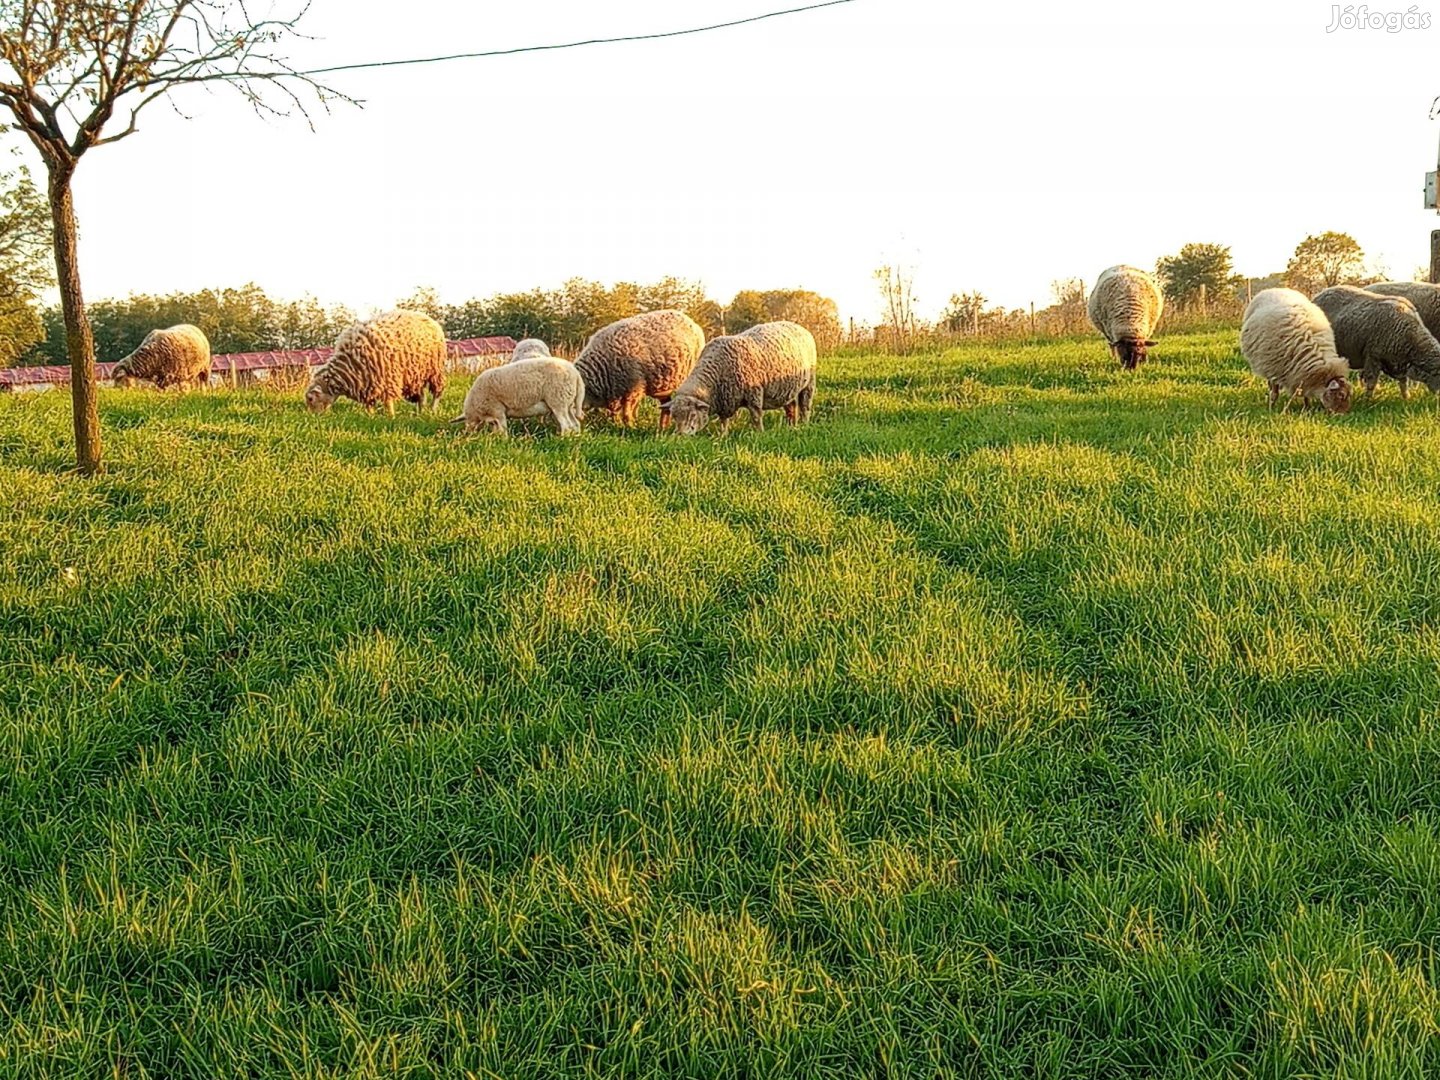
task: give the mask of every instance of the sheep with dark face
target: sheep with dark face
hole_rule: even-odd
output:
[[[642,397],[649,396],[661,403],[661,429],[668,425],[668,403],[674,392],[690,373],[705,342],[703,329],[683,312],[664,310],[636,315],[613,323],[594,333],[575,361],[586,388],[585,408],[601,407],[626,426],[632,426]]]
[[[1349,412],[1351,400],[1347,361],[1336,351],[1335,336],[1323,311],[1294,289],[1276,288],[1257,293],[1244,313],[1241,330],[1241,350],[1252,371],[1267,382],[1271,409],[1284,392],[1287,408],[1296,394],[1302,394],[1306,401],[1319,401],[1327,410],[1337,413]]]
[[[1325,312],[1334,330],[1337,349],[1359,373],[1367,394],[1373,394],[1381,372],[1397,380],[1402,398],[1408,397],[1409,378],[1421,380],[1431,391],[1440,391],[1440,345],[1405,286],[1421,283],[1387,283],[1362,289],[1346,285],[1330,287],[1317,294],[1313,301]],[[1434,312],[1436,297],[1424,292],[1414,294]],[[1421,285],[1422,290],[1436,290],[1435,286]]]
[[[193,325],[181,324],[169,328],[152,330],[136,350],[113,366],[111,377],[116,387],[131,387],[138,380],[151,381],[160,391],[175,386],[203,387],[208,385],[212,362],[210,345],[204,333]]]
[[[776,321],[757,325],[739,334],[717,337],[705,346],[692,372],[675,392],[671,405],[671,416],[678,435],[696,434],[712,418],[719,421],[725,431],[731,418],[741,409],[749,410],[756,428],[763,431],[763,410],[782,408],[790,425],[809,419],[816,382],[816,344],[810,331],[791,321]]]
[[[324,412],[340,396],[348,397],[370,409],[382,405],[392,417],[396,400],[413,402],[423,411],[425,391],[430,391],[432,408],[437,408],[445,383],[447,352],[444,331],[434,319],[416,311],[396,310],[350,326],[340,333],[330,359],[313,373],[312,380],[305,393],[306,406],[313,412]]]
[[[1113,356],[1120,360],[1125,370],[1134,370],[1147,358],[1148,350],[1158,343],[1152,339],[1163,312],[1163,294],[1155,279],[1143,270],[1125,265],[1117,265],[1106,269],[1100,275],[1088,299],[1087,312],[1092,323],[1106,339]]]

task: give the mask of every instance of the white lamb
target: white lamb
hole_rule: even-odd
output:
[[[1307,401],[1320,401],[1329,412],[1348,413],[1351,402],[1348,362],[1337,352],[1333,330],[1324,312],[1299,292],[1286,288],[1274,288],[1257,293],[1245,311],[1241,331],[1241,351],[1253,372],[1269,383],[1269,404],[1273,408],[1283,390],[1287,407],[1298,392]]]
[[[540,339],[528,338],[518,343],[506,363],[514,363],[524,359],[535,357],[548,357],[552,354],[547,344]]]
[[[463,423],[467,432],[474,432],[488,426],[503,434],[507,433],[507,420],[551,415],[563,436],[580,432],[584,408],[585,386],[580,374],[570,362],[555,358],[538,356],[498,366],[478,375],[466,396],[461,414],[452,423]]]

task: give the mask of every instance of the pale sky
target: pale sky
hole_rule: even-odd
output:
[[[87,156],[75,180],[83,273],[88,298],[258,282],[274,295],[383,307],[427,284],[448,301],[557,284],[567,278],[651,281],[667,274],[699,280],[723,303],[739,288],[805,287],[836,298],[844,315],[873,321],[879,308],[871,271],[886,259],[913,264],[921,313],[933,317],[952,292],[978,289],[1005,306],[1048,303],[1050,281],[1126,262],[1146,267],[1189,240],[1231,244],[1239,273],[1278,271],[1307,232],[1346,230],[1395,278],[1428,261],[1428,238],[1440,219],[1420,207],[1424,171],[1434,168],[1440,124],[1427,116],[1440,87],[1440,0],[1426,30],[1325,32],[1334,17],[1328,2],[1166,4],[1113,1],[960,4],[935,0],[857,0],[847,5],[692,37],[333,76],[336,87],[366,101],[304,122],[260,120],[231,94],[194,91],[179,100],[189,119],[155,105],[135,137]],[[297,66],[429,55],[679,28],[793,6],[799,0],[528,0],[523,5],[441,0],[315,0],[305,26],[317,40],[295,44]]]

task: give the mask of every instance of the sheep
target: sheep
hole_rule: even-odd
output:
[[[1372,394],[1382,372],[1397,380],[1402,398],[1408,398],[1409,377],[1416,376],[1432,391],[1440,391],[1440,342],[1433,336],[1440,327],[1440,287],[1418,282],[1386,282],[1359,289],[1349,286],[1336,286],[1318,293],[1314,300],[1329,316],[1340,353],[1360,372],[1367,396]]]
[[[542,340],[531,338],[527,338],[518,343],[506,363],[512,363],[532,357],[548,357],[552,354],[547,344]]]
[[[1323,311],[1296,290],[1276,287],[1256,294],[1244,313],[1241,330],[1241,350],[1252,371],[1269,384],[1269,406],[1273,408],[1283,389],[1287,394],[1286,409],[1297,392],[1308,401],[1318,400],[1332,413],[1348,413],[1351,401],[1347,362],[1337,352],[1334,333]]]
[[[311,412],[325,412],[337,397],[346,396],[371,409],[380,404],[393,418],[395,401],[402,398],[415,404],[423,412],[425,390],[430,390],[432,408],[436,408],[444,389],[447,352],[445,337],[440,324],[425,314],[406,310],[394,310],[348,327],[338,336],[332,355],[324,365],[316,369],[303,398]]]
[[[131,387],[136,380],[149,380],[161,391],[173,386],[192,386],[200,388],[208,385],[211,369],[211,347],[203,331],[190,324],[180,324],[169,328],[150,331],[137,349],[114,365],[111,377],[117,387]]]
[[[791,321],[776,321],[757,325],[737,335],[717,337],[705,346],[693,370],[675,392],[669,409],[677,434],[690,435],[702,429],[712,416],[721,422],[723,434],[735,412],[748,408],[757,430],[763,430],[763,409],[783,408],[789,425],[808,421],[816,383],[816,344],[810,331]]]
[[[705,342],[704,330],[688,316],[679,311],[663,310],[641,314],[615,322],[595,332],[574,362],[586,386],[585,408],[602,407],[623,425],[632,427],[641,398],[648,395],[661,404],[660,428],[665,429],[669,420],[668,402],[678,386],[688,377]]]
[[[580,432],[586,391],[582,378],[570,362],[547,356],[534,356],[488,370],[477,376],[466,396],[461,415],[451,423],[463,423],[467,432],[474,432],[488,425],[503,434],[507,432],[507,419],[552,415],[563,436]]]
[[[1134,370],[1147,358],[1147,350],[1158,343],[1150,338],[1155,332],[1163,311],[1163,294],[1155,279],[1144,271],[1127,265],[1117,265],[1106,269],[1099,276],[1088,300],[1087,311],[1091,321],[1108,342],[1111,354],[1120,360],[1125,370]]]
[[[1382,295],[1403,297],[1414,304],[1427,330],[1440,341],[1440,285],[1411,281],[1375,282],[1364,287],[1366,291]]]

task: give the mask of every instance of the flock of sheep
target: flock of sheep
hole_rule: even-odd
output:
[[[1364,287],[1338,285],[1321,290],[1312,300],[1290,288],[1266,289],[1255,296],[1244,313],[1240,335],[1241,351],[1253,372],[1268,383],[1271,408],[1284,395],[1287,407],[1298,394],[1306,403],[1317,401],[1331,412],[1346,413],[1351,406],[1350,370],[1358,371],[1367,394],[1373,392],[1382,372],[1397,380],[1402,397],[1407,396],[1409,379],[1417,378],[1434,392],[1440,388],[1440,286],[1416,282],[1381,282]],[[1123,265],[1104,270],[1089,297],[1088,315],[1126,369],[1132,369],[1145,359],[1163,309],[1163,296],[1157,281],[1143,270]]]
[[[535,339],[522,340],[505,363],[479,374],[467,393],[459,422],[470,432],[490,427],[504,434],[509,419],[550,416],[564,436],[579,432],[585,410],[599,407],[623,424],[632,426],[642,398],[651,397],[661,405],[660,426],[690,436],[714,418],[724,430],[739,411],[748,411],[755,426],[763,430],[763,411],[781,408],[791,426],[808,420],[816,384],[817,349],[812,334],[789,320],[763,323],[739,334],[716,337],[707,344],[701,326],[682,312],[662,309],[619,320],[595,332],[573,363],[553,357],[546,343]],[[350,326],[339,335],[330,359],[315,371],[303,398],[310,411],[323,412],[339,397],[349,397],[368,408],[383,407],[393,416],[396,400],[408,400],[423,409],[427,391],[434,409],[444,389],[447,354],[444,330],[433,318],[415,311],[395,310]],[[209,343],[196,327],[183,325],[150,332],[137,350],[116,365],[113,379],[121,387],[143,378],[160,387],[206,384],[211,366]]]
[[[523,340],[504,364],[478,374],[455,421],[471,432],[488,428],[504,433],[510,419],[550,416],[563,436],[578,433],[586,410],[601,408],[620,423],[632,426],[641,400],[648,396],[661,405],[660,427],[690,436],[714,419],[724,431],[737,412],[748,411],[756,428],[763,429],[763,411],[781,408],[790,425],[808,421],[816,385],[816,343],[809,331],[794,322],[774,321],[706,342],[703,329],[683,312],[663,310],[622,319],[595,332],[573,363],[553,357],[544,341]],[[1322,290],[1312,301],[1291,288],[1267,289],[1255,296],[1243,314],[1240,348],[1252,371],[1268,383],[1272,408],[1283,394],[1287,405],[1297,396],[1341,414],[1351,408],[1350,369],[1358,371],[1368,394],[1383,373],[1397,380],[1403,397],[1413,376],[1440,393],[1440,286],[1413,282],[1385,282],[1359,288],[1343,284]],[[446,343],[442,326],[423,313],[396,309],[343,330],[327,363],[316,370],[303,398],[310,411],[323,412],[341,396],[393,413],[398,399],[436,407],[445,385]],[[1163,310],[1163,291],[1151,274],[1122,264],[1103,271],[1088,299],[1088,315],[1127,371],[1145,361]],[[209,343],[196,327],[184,325],[151,332],[137,350],[114,367],[117,386],[147,379],[160,388],[206,384],[211,364]]]

